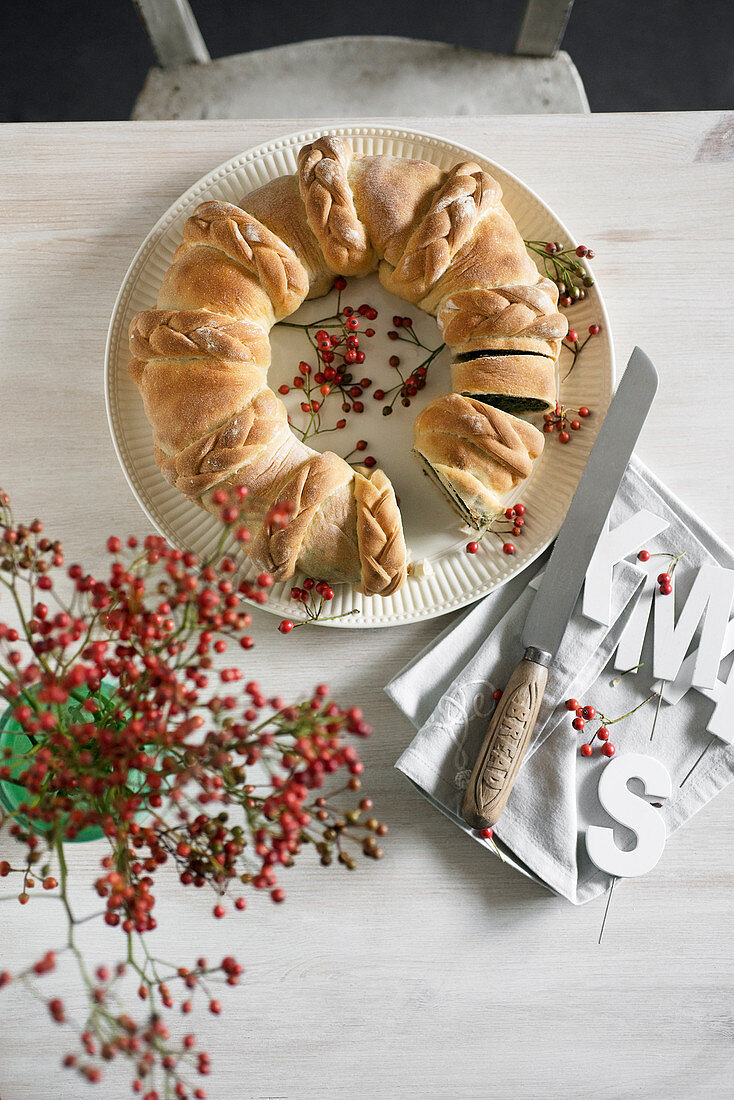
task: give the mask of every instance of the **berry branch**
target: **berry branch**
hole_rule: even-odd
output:
[[[290,385],[285,383],[279,386],[279,393],[285,397],[293,389],[302,391],[301,411],[307,418],[304,424],[295,423],[289,416],[290,425],[302,441],[327,433],[344,430],[347,426],[346,416],[365,412],[364,396],[373,384],[373,379],[367,376],[357,377],[354,368],[365,364],[366,352],[360,345],[360,319],[372,322],[378,318],[378,311],[366,302],[356,309],[340,304],[348,281],[339,275],[334,281],[336,300],[334,312],[314,322],[280,321],[283,327],[301,330],[305,334],[316,361],[316,367],[302,359]],[[385,388],[377,387],[372,392],[373,399],[383,404],[382,415],[391,415],[399,398],[403,407],[409,407],[414,396],[425,387],[429,369],[444,347],[443,343],[432,349],[423,343],[416,334],[411,317],[394,316],[392,320],[394,328],[387,333],[390,340],[401,340],[427,352],[419,365],[406,375],[401,372],[399,356],[390,356],[389,366],[398,373],[400,381]],[[332,423],[326,414],[333,411],[338,401],[341,415]],[[375,456],[367,456],[362,463],[369,468],[376,466]],[[375,328],[367,327],[363,334],[367,340],[375,337]]]
[[[543,269],[546,276],[557,284],[559,295],[559,303],[563,308],[567,308],[585,299],[587,290],[594,285],[594,278],[579,260],[595,258],[593,250],[584,245],[564,248],[561,243],[532,240],[525,240],[526,248],[543,260]]]
[[[249,542],[246,489],[215,494],[224,527],[217,548],[206,560],[173,548],[156,536],[107,539],[111,563],[106,576],[96,578],[76,563],[65,568],[65,584],[55,582],[64,566],[63,545],[44,536],[42,523],[16,524],[7,494],[0,492],[0,582],[14,606],[18,625],[0,622],[0,696],[8,706],[0,724],[0,837],[8,835],[26,851],[22,859],[0,859],[0,879],[15,887],[2,901],[56,900],[66,917],[67,941],[18,973],[0,970],[0,987],[18,983],[44,1003],[53,1021],[75,1029],[80,1045],[66,1054],[62,1064],[88,1082],[98,1082],[111,1061],[128,1062],[135,1091],[152,1100],[162,1095],[203,1100],[207,1093],[189,1077],[209,1075],[212,1062],[190,1033],[177,1042],[162,1017],[164,1009],[191,1013],[197,993],[215,1016],[223,1012],[216,987],[238,984],[243,968],[230,954],[210,965],[203,956],[188,966],[163,961],[150,952],[147,936],[156,928],[155,906],[159,869],[174,866],[181,886],[210,890],[214,919],[247,909],[246,889],[267,893],[276,904],[286,898],[277,876],[310,847],[325,866],[334,859],[348,869],[357,867],[352,850],[379,860],[387,827],[374,816],[371,798],[342,808],[339,796],[360,791],[363,765],[351,740],[371,733],[359,707],[340,707],[321,683],[307,700],[291,703],[267,694],[235,664],[214,667],[233,648],[249,651],[254,645],[247,602],[264,603],[273,578],[262,572],[255,581],[237,580],[237,564],[223,546]],[[95,837],[106,846],[93,887],[102,907],[80,916],[71,905],[65,843]],[[118,961],[90,972],[76,934],[79,926],[95,920],[119,930],[123,947]],[[84,1021],[70,1020],[63,999],[43,987],[65,953],[73,957],[88,1001]],[[125,976],[134,976],[145,1012],[137,1021],[124,1009],[120,987]],[[290,507],[271,509],[269,524],[287,526]],[[334,593],[319,581],[317,618]],[[328,797],[321,790],[340,771],[346,780]]]

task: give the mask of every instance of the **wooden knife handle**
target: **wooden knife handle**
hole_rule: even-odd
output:
[[[462,812],[465,820],[471,827],[480,829],[495,825],[501,815],[516,778],[535,724],[547,682],[549,654],[543,651],[530,648],[513,672],[493,713],[488,730],[474,766],[463,802]]]

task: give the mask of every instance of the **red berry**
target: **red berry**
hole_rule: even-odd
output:
[[[556,250],[556,245],[552,242],[547,242],[545,245],[545,252],[550,255],[555,254]]]
[[[366,440],[358,440],[355,445],[355,449],[359,451],[363,451],[367,448],[368,444]]]
[[[337,276],[334,280],[334,288],[340,291],[344,290],[346,288],[347,282],[345,278],[341,276]]]
[[[566,700],[565,705],[566,709],[570,711],[575,711],[578,709],[579,705],[578,701],[573,698]]]
[[[662,595],[668,595],[672,594],[672,583],[667,583],[669,584],[664,584],[660,586],[660,591]]]
[[[504,543],[502,548],[504,553],[508,555],[513,555],[516,551],[514,544],[510,542]]]
[[[567,444],[570,440],[570,435],[567,431],[563,431],[559,433],[559,442],[562,444]]]
[[[365,336],[368,337],[373,337],[375,333],[375,330],[371,328],[367,328],[365,331]]]
[[[402,317],[395,315],[392,320],[393,324],[396,328],[402,327],[403,323]]]
[[[290,392],[290,388],[287,384],[282,384],[279,388],[279,393],[282,395],[286,395]]]
[[[476,554],[479,549],[479,543],[475,541],[470,541],[466,546],[466,552],[470,554]]]
[[[283,889],[278,888],[271,891],[271,896],[272,900],[276,903],[280,903],[285,900],[286,895]]]
[[[602,741],[607,741],[609,738],[609,732],[606,726],[601,726],[597,731],[596,736]]]
[[[596,715],[596,711],[594,707],[589,705],[583,707],[582,711],[582,715],[584,719],[589,720],[593,720]]]
[[[576,330],[570,329],[567,335],[567,339],[571,342],[574,343],[578,341],[578,334]]]
[[[347,330],[354,331],[359,328],[359,319],[353,316],[349,316],[345,322]]]
[[[492,839],[494,831],[492,827],[488,827],[480,830],[480,836],[485,839]]]
[[[501,689],[496,689],[492,695],[494,701],[499,701],[501,698],[503,693]]]
[[[580,754],[585,757],[589,757],[592,755],[593,751],[591,744],[586,743],[581,745],[580,750]]]
[[[580,731],[583,729],[586,723],[582,717],[577,717],[573,719],[572,725],[575,730]]]
[[[671,576],[666,571],[658,575],[657,580],[658,584],[662,585],[671,582]]]
[[[615,753],[616,750],[614,744],[608,741],[601,747],[602,754],[608,757],[612,757]]]
[[[600,326],[597,324],[593,324],[589,326],[589,334],[593,336],[598,334],[600,331]]]
[[[572,420],[570,424],[571,429],[575,431],[580,429],[581,427],[580,421],[576,420]]]
[[[514,506],[515,516],[522,516],[525,514],[526,510],[525,506],[521,503],[519,503]]]
[[[373,393],[373,398],[378,401],[382,401],[385,397],[385,392],[381,389],[376,389]]]
[[[280,622],[278,629],[283,634],[287,634],[291,632],[294,628],[295,624],[289,620],[285,619]]]
[[[218,919],[222,919],[226,914],[226,910],[223,904],[216,904],[213,909],[213,915]]]
[[[367,456],[364,460],[364,465],[368,468],[374,468],[376,465],[376,459],[372,456]]]
[[[121,540],[115,536],[111,536],[107,541],[107,548],[108,552],[113,553],[118,553],[122,546]]]
[[[578,409],[579,415],[583,418],[587,418],[590,414],[590,410],[587,406],[583,406]]]
[[[648,561],[650,557],[650,553],[644,549],[639,552],[637,556],[640,561],[644,562]]]
[[[589,249],[584,245],[579,245],[576,249],[576,255],[581,258],[587,256]]]
[[[221,1002],[217,1000],[211,1000],[209,1006],[209,1008],[212,1013],[217,1015],[221,1013],[222,1009]]]

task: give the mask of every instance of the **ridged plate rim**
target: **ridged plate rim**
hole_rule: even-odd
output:
[[[177,527],[182,514],[202,516],[201,510],[173,490],[176,515],[166,515],[154,502],[128,446],[129,427],[120,408],[120,387],[133,385],[127,373],[127,331],[134,294],[145,268],[154,261],[168,231],[203,198],[223,198],[219,190],[225,180],[252,165],[267,166],[267,159],[328,134],[350,138],[379,140],[379,152],[428,159],[440,165],[448,159],[472,159],[493,174],[503,186],[504,200],[511,213],[519,195],[549,221],[543,237],[577,243],[567,228],[540,196],[514,174],[476,150],[425,131],[377,125],[346,125],[302,130],[253,147],[228,160],[195,182],[163,213],[143,241],[130,264],[113,307],[105,349],[104,380],[106,409],[113,445],[124,474],[134,496],[157,531],[175,545],[187,545]],[[410,579],[403,589],[386,600],[379,597],[366,598],[342,585],[329,612],[338,613],[345,603],[358,607],[359,612],[318,624],[349,629],[398,625],[433,618],[464,607],[501,586],[536,559],[556,537],[584,465],[575,470],[558,497],[553,517],[514,556],[468,557],[463,550],[448,551],[433,561],[434,575]],[[602,328],[596,352],[602,356],[598,378],[600,393],[594,408],[600,415],[609,406],[614,386],[614,354],[608,315],[597,283],[586,298]],[[288,597],[293,580],[274,585],[263,609],[296,620],[303,617]],[[603,417],[598,414],[584,425],[584,442],[571,453],[587,455],[595,439]],[[542,457],[556,465],[572,458],[567,448],[551,448],[555,436]],[[459,591],[437,597],[433,589],[438,577],[449,583],[452,570]],[[571,324],[588,306],[576,306],[570,317]],[[409,151],[395,152],[396,142],[413,146]],[[540,479],[535,470],[523,492]],[[150,308],[152,301],[133,308]]]

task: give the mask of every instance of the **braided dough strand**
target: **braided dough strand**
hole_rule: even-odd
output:
[[[354,494],[357,504],[357,532],[362,568],[362,591],[367,595],[391,596],[403,583],[406,575],[406,553],[399,511],[392,484],[380,469],[369,472],[363,468],[355,472]]]
[[[421,299],[447,269],[456,253],[469,241],[478,223],[486,211],[500,202],[502,191],[496,180],[473,162],[465,162],[455,166],[436,194],[428,212],[414,231],[403,254],[392,273],[392,281],[401,297],[400,287],[409,292],[411,301]]]
[[[493,289],[480,287],[452,293],[442,302],[437,315],[438,323],[447,344],[456,353],[478,349],[529,350],[557,357],[560,342],[568,331],[568,321],[557,310],[558,289],[549,279],[542,279],[534,286],[505,286]]]
[[[280,319],[296,310],[308,293],[308,274],[302,262],[284,242],[255,218],[238,207],[225,202],[211,201],[200,205],[186,223],[183,232],[184,246],[205,245],[219,249],[255,275],[272,302],[276,319]]]
[[[377,259],[356,209],[348,172],[354,154],[350,145],[339,137],[327,136],[303,147],[298,155],[298,165],[300,189],[310,225],[321,246],[325,258],[335,273],[345,275],[363,275],[376,267]]]
[[[206,310],[177,311],[168,309],[143,311],[134,317],[129,332],[130,348],[133,356],[141,360],[200,358],[218,358],[230,361],[248,362],[265,369],[270,363],[270,344],[264,329],[255,323],[212,313]]]

